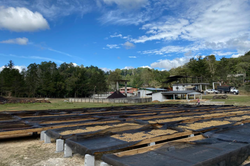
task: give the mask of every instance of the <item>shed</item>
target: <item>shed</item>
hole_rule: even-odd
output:
[[[157,88],[152,88],[148,87],[150,88],[143,88],[140,90],[138,90],[138,97],[143,98],[152,97],[152,94],[155,93],[160,92],[167,91],[167,89]]]
[[[207,85],[211,85],[208,83],[177,83],[179,84],[175,84],[171,85],[173,86],[173,91],[185,91],[189,90],[192,85],[193,89],[195,87],[196,90],[203,91],[203,88],[201,87],[205,86],[205,89],[207,89]]]
[[[194,96],[195,99],[197,97],[195,96],[200,96],[200,99],[202,99],[202,93],[201,93],[194,91],[169,91],[167,92],[163,92],[153,93],[152,96],[152,101],[157,100],[162,102],[162,101],[170,99],[171,101],[171,99],[175,100],[179,95],[182,99],[183,98],[185,97],[186,100],[188,100],[190,95]]]
[[[152,91],[146,90],[138,90],[138,97],[143,98],[151,97]]]

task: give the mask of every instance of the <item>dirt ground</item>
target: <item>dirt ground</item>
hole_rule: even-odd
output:
[[[84,156],[82,156],[78,154],[74,154],[73,157],[69,158],[64,158],[63,156],[63,152],[59,153],[55,153],[56,148],[56,144],[55,143],[45,144],[37,138],[21,138],[23,139],[17,138],[19,139],[1,140],[0,141],[0,166],[83,166],[84,164]],[[100,165],[100,161],[97,160],[95,165],[98,166]]]

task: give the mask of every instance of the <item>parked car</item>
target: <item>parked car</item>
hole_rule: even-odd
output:
[[[209,94],[212,93],[218,94],[220,92],[214,89],[208,89],[204,91]]]

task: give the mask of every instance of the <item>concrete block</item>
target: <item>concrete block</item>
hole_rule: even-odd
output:
[[[40,140],[43,141],[44,141],[44,139],[45,131],[41,131],[40,136]]]
[[[64,156],[65,158],[70,157],[72,157],[72,149],[66,144],[64,144]]]
[[[51,143],[51,139],[45,132],[44,135],[44,143]]]
[[[101,161],[100,166],[112,166],[104,162],[102,162]]]
[[[95,166],[95,157],[91,155],[87,154],[85,156],[85,166]]]
[[[57,139],[56,142],[56,153],[61,152],[63,151],[64,147],[64,140],[60,139]]]
[[[155,145],[155,142],[152,142],[148,144],[148,146],[152,146]]]

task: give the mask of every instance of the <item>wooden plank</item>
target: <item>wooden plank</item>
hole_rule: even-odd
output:
[[[141,145],[146,144],[153,142],[156,142],[165,140],[172,139],[185,136],[188,136],[194,133],[191,131],[186,131],[184,132],[174,133],[170,135],[165,135],[156,137],[143,140],[140,142],[130,147]]]
[[[77,123],[65,125],[51,126],[46,127],[36,128],[21,130],[16,130],[6,131],[0,132],[0,136],[8,135],[23,134],[31,132],[40,132],[45,130],[61,128],[67,127],[71,127],[83,125],[87,125],[100,124],[100,125],[103,124],[112,123],[121,122],[117,120],[113,120],[115,121],[102,121],[81,123]]]
[[[73,118],[69,120],[64,120],[50,121],[44,121],[38,124],[53,124],[65,122],[74,122],[86,120],[94,120],[97,118],[84,118],[78,119],[80,118],[76,119],[78,118]]]
[[[0,139],[15,138],[22,137],[30,136],[34,134],[32,133],[26,133],[24,134],[20,134],[10,135],[6,135],[0,136]]]
[[[173,143],[186,143],[192,141],[204,139],[205,137],[201,136],[203,135],[199,135],[197,136],[186,138],[181,139],[167,142],[162,143],[151,146],[135,149],[130,150],[117,153],[115,153],[113,154],[119,157],[121,157],[131,155],[141,154],[149,151],[154,150],[168,144]]]

